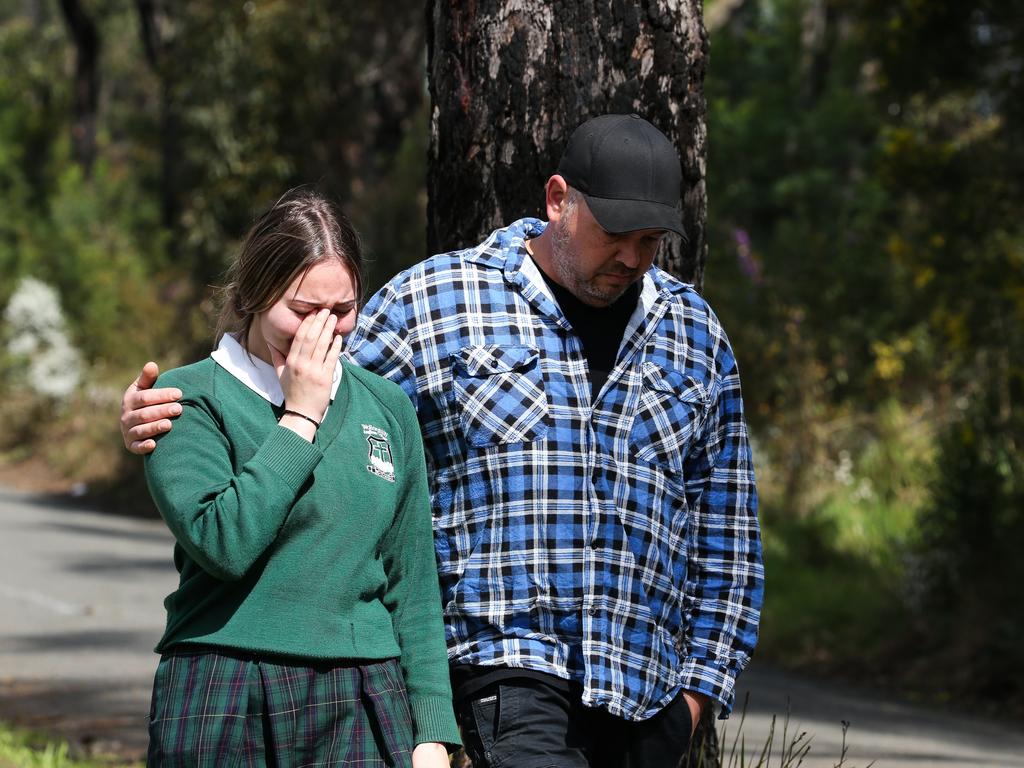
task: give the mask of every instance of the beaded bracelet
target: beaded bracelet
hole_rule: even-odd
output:
[[[320,422],[304,414],[294,410],[290,409],[285,409],[282,415],[292,415],[300,417],[313,424],[315,428],[319,429]]]

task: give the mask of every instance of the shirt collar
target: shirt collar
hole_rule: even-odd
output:
[[[524,245],[524,253],[522,258],[522,262],[519,270],[530,283],[534,285],[548,298],[555,301],[552,291],[543,277],[531,254],[526,250]]]
[[[629,334],[638,327],[651,310],[660,295],[659,288],[654,281],[655,270],[651,269],[646,272],[641,279],[640,294],[636,307],[627,326],[624,337],[628,338]],[[522,260],[519,270],[529,283],[533,285],[550,300],[556,301],[540,270],[532,256],[523,244]]]
[[[547,223],[534,218],[524,218],[516,221],[506,227],[493,231],[483,243],[462,253],[463,257],[469,262],[502,269],[507,275],[519,271],[525,251],[525,241],[538,236],[546,229]]]
[[[284,402],[284,394],[276,371],[273,366],[246,351],[232,334],[224,333],[217,348],[211,355],[215,362],[246,386],[274,405],[281,406]],[[332,402],[341,382],[342,366],[339,359],[334,373],[331,397]]]
[[[543,233],[549,223],[538,219],[527,217],[513,222],[506,227],[494,230],[484,242],[463,254],[468,261],[500,268],[511,278],[519,272],[524,280],[519,285],[531,285],[541,294],[551,301],[555,301],[535,262],[526,250],[525,241],[536,237]],[[640,297],[635,310],[627,326],[624,338],[628,338],[642,323],[644,319],[652,310],[659,299],[679,290],[690,286],[679,282],[653,265],[643,276]]]
[[[642,324],[653,308],[660,294],[654,280],[655,270],[651,269],[646,272],[642,279],[640,295],[635,309],[627,324],[623,337],[624,340],[628,339]]]

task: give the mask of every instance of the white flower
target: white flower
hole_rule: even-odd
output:
[[[839,459],[834,474],[835,481],[843,485],[848,486],[853,485],[854,481],[853,471],[854,465],[850,452],[846,450],[841,450],[839,454]]]
[[[25,277],[19,282],[4,312],[8,338],[7,350],[10,355],[26,359],[26,384],[38,394],[58,399],[67,397],[79,386],[82,368],[81,357],[69,340],[58,293],[52,287],[32,277]]]

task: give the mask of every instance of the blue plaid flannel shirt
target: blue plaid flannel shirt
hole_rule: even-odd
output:
[[[764,584],[756,491],[735,359],[719,321],[692,288],[654,267],[643,278],[640,304],[625,334],[616,365],[594,403],[581,344],[536,271],[524,270],[525,240],[543,232],[544,222],[526,218],[496,231],[479,247],[435,256],[395,277],[369,301],[348,344],[352,361],[400,384],[417,407],[426,448],[449,656],[454,663],[497,664],[543,671],[583,684],[583,702],[629,720],[646,720],[686,688],[721,701],[723,717],[731,710],[735,677],[745,666],[755,645]]]

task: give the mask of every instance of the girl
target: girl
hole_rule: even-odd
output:
[[[357,367],[338,363],[343,337],[354,328],[360,284],[361,247],[350,222],[319,195],[303,192],[286,196],[256,221],[231,269],[217,348],[209,358],[163,375],[159,385],[181,388],[183,413],[146,461],[146,476],[155,503],[176,538],[174,557],[181,584],[165,601],[167,619],[150,712],[149,765],[269,765],[448,766],[446,747],[459,741],[452,708],[420,430],[412,405],[399,387]]]

